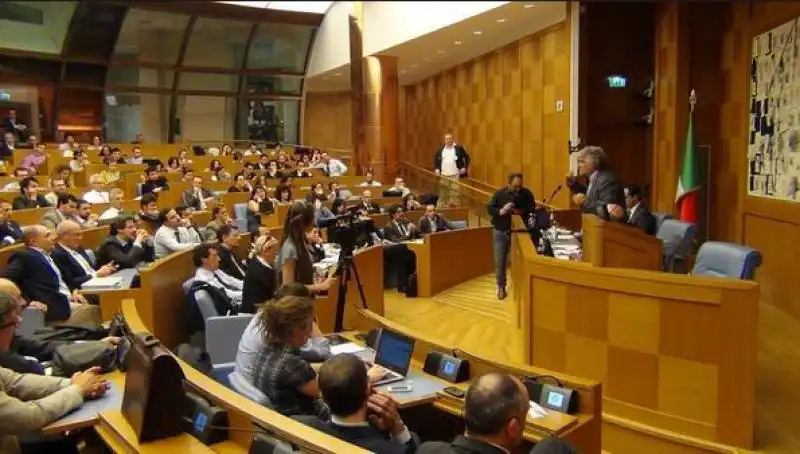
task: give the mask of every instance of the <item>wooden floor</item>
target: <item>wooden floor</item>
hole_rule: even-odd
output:
[[[519,356],[518,340],[511,338],[506,312],[508,302],[498,301],[496,297],[493,276],[484,276],[459,285],[431,298],[408,299],[395,291],[386,291],[385,310],[387,318],[415,329],[423,331],[447,343],[459,346],[482,355],[508,361],[517,361]],[[759,348],[756,400],[756,445],[759,453],[779,454],[800,453],[800,321],[763,302],[760,309]]]

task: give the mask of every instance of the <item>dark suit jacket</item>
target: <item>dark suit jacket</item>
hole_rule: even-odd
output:
[[[315,416],[294,416],[293,419],[322,432],[375,453],[382,454],[411,454],[417,451],[417,443],[414,436],[405,444],[401,444],[391,440],[388,435],[371,426],[361,427],[351,427],[339,426],[330,422],[320,420]]]
[[[23,296],[27,301],[37,300],[47,305],[46,321],[50,322],[67,320],[71,316],[71,311],[68,298],[59,292],[58,277],[41,253],[31,248],[25,248],[12,254],[5,269],[0,273],[0,277],[12,280],[21,290]]]
[[[218,252],[220,260],[219,265],[219,269],[225,273],[237,279],[244,280],[245,275],[241,272],[239,270],[234,263],[234,261],[239,261],[239,266],[244,272],[245,267],[231,251],[220,245]]]
[[[244,280],[242,302],[240,309],[240,313],[256,313],[255,304],[260,304],[273,298],[276,288],[277,276],[276,271],[272,268],[267,267],[259,260],[255,258],[248,263]]]
[[[85,271],[69,252],[64,249],[60,244],[56,244],[51,254],[51,256],[57,265],[65,282],[71,290],[80,289],[83,284],[93,277]],[[91,265],[92,261],[83,249],[76,251]]]
[[[41,208],[50,206],[46,199],[43,195],[38,195],[36,199],[30,199],[22,195],[15,197],[12,203],[12,208],[13,210]]]
[[[499,448],[480,441],[463,436],[459,436],[452,443],[442,442],[428,442],[421,444],[416,454],[447,454],[451,453],[456,454],[505,454],[505,451]]]
[[[419,222],[419,233],[422,235],[428,234],[432,232],[431,225],[431,220],[428,216],[423,216]],[[453,229],[443,216],[437,214],[435,217],[436,232],[444,231],[449,230]]]
[[[361,212],[368,214],[376,214],[380,212],[380,207],[372,202],[369,206],[365,205],[363,202],[357,206],[358,211]]]
[[[4,223],[0,223],[0,242],[3,242],[3,239],[7,237],[13,238],[14,242],[20,241],[22,235],[21,228],[15,221],[10,220]]]
[[[0,142],[0,157],[7,158],[11,158],[13,154],[13,150],[11,150],[5,142]]]
[[[195,194],[192,189],[182,192],[182,204],[188,207],[192,207],[199,212],[201,209],[201,201]],[[201,190],[203,199],[213,197],[213,193],[205,188]]]
[[[613,172],[607,171],[597,171],[594,181],[589,186],[586,198],[581,205],[581,212],[594,214],[608,221],[609,215],[606,204],[618,204],[621,208],[625,206],[623,189],[617,177]]]
[[[643,202],[641,203],[631,217],[627,221],[628,224],[633,225],[644,231],[646,233],[650,235],[655,235],[657,230],[657,223],[656,219]]]
[[[456,154],[456,165],[459,170],[464,169],[468,169],[470,162],[470,158],[468,154],[463,146],[456,143],[454,146]],[[435,155],[434,170],[441,171],[443,150],[445,149],[443,144],[437,151]]]
[[[165,178],[161,177],[154,181],[149,180],[142,184],[141,191],[141,196],[149,193],[153,193],[153,190],[158,187],[163,188],[162,190],[169,190],[169,186],[167,183]]]
[[[415,228],[412,230],[413,223],[407,222],[405,225],[406,234],[404,235],[402,234],[397,226],[393,220],[383,230],[384,238],[390,241],[395,242],[400,242],[417,238],[418,232]]]
[[[0,352],[0,367],[7,368],[19,373],[27,373],[44,374],[44,369],[41,362],[52,360],[54,351],[58,346],[70,343],[69,341],[43,341],[18,335],[14,335],[9,350]],[[32,357],[37,359],[32,360],[25,357]]]
[[[97,251],[97,267],[102,266],[113,261],[119,269],[133,268],[139,263],[152,261],[154,258],[154,252],[152,246],[135,247],[132,241],[124,245],[114,236],[109,236],[101,244]]]

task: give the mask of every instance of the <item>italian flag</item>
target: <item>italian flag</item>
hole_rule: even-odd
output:
[[[676,197],[676,207],[681,221],[697,224],[698,220],[698,198],[701,185],[699,179],[696,158],[693,125],[693,113],[690,113],[688,126],[681,173],[678,181]]]

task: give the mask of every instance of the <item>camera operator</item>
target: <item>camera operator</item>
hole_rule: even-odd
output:
[[[492,219],[493,233],[493,241],[495,268],[497,288],[497,298],[502,300],[507,296],[506,287],[506,278],[512,226],[512,214],[520,215],[526,223],[535,210],[535,201],[533,193],[523,186],[523,177],[521,173],[513,173],[509,175],[507,187],[500,189],[494,194],[489,203],[488,211]]]

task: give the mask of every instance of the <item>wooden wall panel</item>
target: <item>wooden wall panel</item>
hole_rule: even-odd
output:
[[[446,132],[452,132],[456,141],[466,147],[472,159],[471,176],[494,186],[504,186],[508,172],[522,171],[528,185],[540,199],[562,182],[568,168],[567,144],[569,135],[570,32],[568,20],[489,53],[404,88],[405,108],[402,135],[404,144],[399,158],[432,169],[434,152],[441,143]],[[558,202],[567,206],[567,194],[565,190]],[[563,111],[556,111],[556,101],[563,101]]]
[[[349,150],[353,149],[351,121],[351,99],[350,92],[325,93],[321,92],[310,92],[306,93],[305,107],[303,113],[303,132],[302,143],[322,148],[335,148]]]

